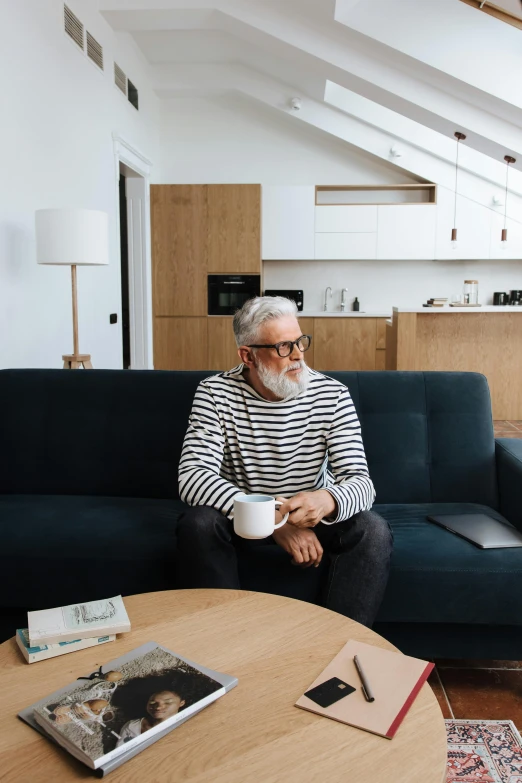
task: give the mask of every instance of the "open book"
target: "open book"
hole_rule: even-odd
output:
[[[79,760],[102,776],[142,750],[220,697],[237,684],[237,678],[208,669],[185,659],[154,642],[150,642],[114,660],[27,708],[19,714],[20,718],[64,748]]]

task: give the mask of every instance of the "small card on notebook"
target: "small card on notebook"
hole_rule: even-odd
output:
[[[309,690],[304,695],[322,707],[326,708],[354,692],[355,688],[337,677],[332,678]]]

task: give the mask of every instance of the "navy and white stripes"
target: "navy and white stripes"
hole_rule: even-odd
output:
[[[233,509],[233,498],[238,492],[271,494],[289,498],[301,491],[328,490],[337,501],[338,513],[334,522],[345,520],[362,510],[370,509],[376,495],[369,475],[358,418],[347,387],[338,382],[311,369],[308,390],[291,400],[271,402],[263,399],[248,385],[242,375],[243,364],[234,369],[206,379],[199,385],[194,400],[179,467],[179,488],[181,499],[190,505],[209,505],[230,516]]]

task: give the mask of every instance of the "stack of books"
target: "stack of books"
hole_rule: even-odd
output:
[[[427,305],[424,306],[438,307],[442,307],[446,305],[448,300],[447,298],[441,297],[437,297],[435,298],[431,298],[427,300]]]
[[[115,640],[116,634],[128,632],[132,629],[121,595],[113,598],[38,611],[28,612],[28,628],[16,630],[16,641],[26,661],[32,663],[61,655],[78,650],[103,644]]]

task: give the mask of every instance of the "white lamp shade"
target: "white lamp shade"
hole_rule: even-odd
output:
[[[102,211],[82,209],[45,209],[36,211],[36,229],[37,263],[42,264],[65,265],[108,265],[108,214]]]

